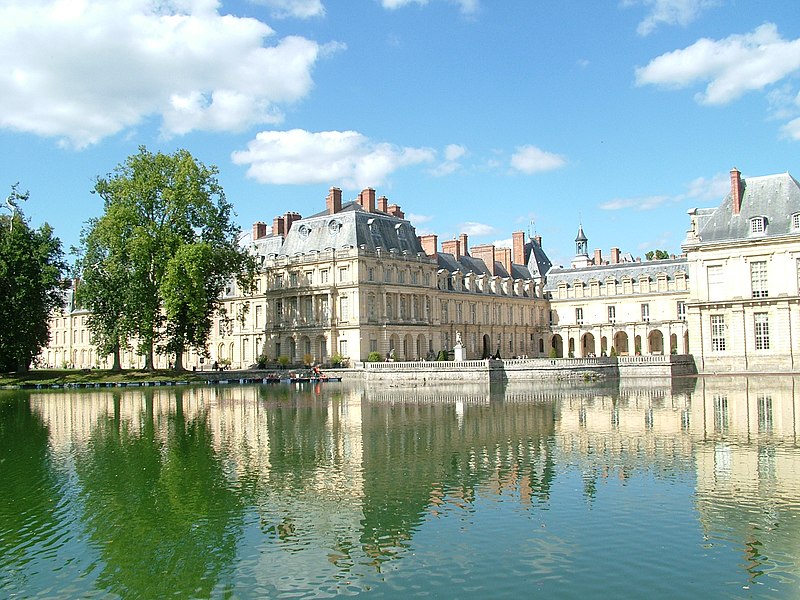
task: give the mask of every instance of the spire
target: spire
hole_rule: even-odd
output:
[[[584,233],[582,228],[582,224],[580,224],[577,236],[575,240],[576,244],[576,255],[588,255],[588,239]]]

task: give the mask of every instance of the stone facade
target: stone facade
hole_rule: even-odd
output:
[[[800,342],[800,185],[788,174],[744,179],[735,168],[731,173],[731,191],[718,208],[690,210],[691,227],[683,246],[685,256],[641,262],[613,247],[607,261],[597,249],[590,257],[587,237],[581,225],[576,241],[576,254],[569,268],[553,268],[538,236],[528,239],[522,231],[512,232],[512,248],[479,245],[469,248],[467,234],[439,243],[437,235],[418,235],[400,208],[368,187],[351,202],[342,203],[341,189],[330,188],[324,211],[307,217],[291,211],[273,219],[272,227],[258,221],[244,240],[261,262],[256,294],[244,296],[232,282],[222,298],[227,317],[216,319],[205,357],[189,352],[183,364],[201,369],[215,363],[245,369],[264,355],[271,363],[284,356],[290,363],[327,363],[335,353],[353,362],[366,360],[372,352],[389,361],[428,360],[462,342],[465,360],[478,360],[492,356],[533,358],[693,354],[699,372],[795,370]],[[72,305],[70,293],[66,310],[51,321],[51,344],[43,350],[39,362],[46,366],[109,366],[108,358],[98,356],[89,339],[85,312]],[[142,359],[129,350],[122,357],[123,367],[141,367]],[[166,366],[167,358],[157,357],[158,366]]]

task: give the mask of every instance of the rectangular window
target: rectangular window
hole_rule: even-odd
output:
[[[711,334],[712,350],[718,352],[726,350],[726,332],[724,315],[711,315]]]
[[[764,297],[768,297],[767,266],[766,261],[754,261],[750,263],[751,277],[752,297],[757,298]]]
[[[387,268],[384,269],[384,282],[389,283],[392,281],[392,276],[391,269],[387,267]]]
[[[584,323],[583,307],[579,307],[575,309],[576,324],[581,325]]]
[[[341,282],[345,282],[349,281],[349,270],[347,266],[343,267],[339,267],[339,281]]]
[[[281,274],[277,274],[279,275],[275,275],[275,280],[274,286],[275,284],[275,289],[279,289],[283,288],[283,275]]]
[[[719,265],[707,266],[708,296],[710,300],[722,299],[724,295],[723,266]]]
[[[411,276],[411,284],[413,285],[417,285],[418,283],[418,272],[414,271],[412,271]]]
[[[290,287],[297,287],[298,283],[298,277],[296,272],[293,272],[289,274],[289,282]]]
[[[684,301],[677,301],[677,318],[682,321],[686,321],[686,306]]]
[[[368,281],[370,281],[370,282],[374,281],[374,268],[370,267],[369,269],[368,267]]]
[[[304,273],[305,283],[307,285],[313,285],[313,271],[307,271]]]
[[[614,305],[610,305],[609,307],[608,305],[608,322],[612,324],[616,322],[616,308]]]
[[[754,313],[755,346],[756,350],[768,350],[770,346],[769,335],[769,328],[768,313]]]
[[[377,339],[371,338],[369,343],[370,351],[371,352],[377,352],[378,347],[378,343]]]
[[[751,226],[751,233],[757,234],[764,232],[764,217],[755,217],[750,220]]]
[[[324,269],[320,271],[320,282],[323,284],[327,284],[329,280],[329,271],[328,269]]]
[[[449,301],[443,300],[441,303],[441,319],[442,323],[449,323],[449,312],[448,307]]]
[[[349,311],[349,298],[346,296],[342,296],[340,299],[340,319],[343,321],[349,321],[350,316]]]
[[[768,433],[772,432],[774,422],[772,400],[771,396],[760,393],[756,397],[757,407],[758,430],[762,433]]]
[[[649,304],[645,303],[641,305],[641,313],[642,321],[645,322],[649,322],[650,320],[650,315]]]
[[[399,271],[398,272],[398,283],[400,284],[404,284],[405,282],[405,272],[401,270]]]
[[[256,328],[260,328],[262,323],[262,306],[260,305],[256,305],[255,310],[255,326]]]
[[[348,347],[346,338],[341,340],[339,340],[339,352],[341,356],[346,357],[348,356]]]

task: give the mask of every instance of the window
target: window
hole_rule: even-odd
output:
[[[262,313],[262,306],[260,305],[256,305],[255,310],[255,325],[256,329],[261,327]]]
[[[405,271],[401,270],[399,270],[397,279],[399,284],[404,284],[405,282]]]
[[[791,217],[791,226],[792,230],[800,230],[800,213],[794,213]]]
[[[766,261],[754,261],[750,263],[751,277],[752,297],[757,298],[764,297],[768,297],[767,266]]]
[[[773,429],[774,422],[772,400],[771,396],[760,393],[756,397],[757,407],[758,430],[762,433],[770,433]]]
[[[378,343],[377,339],[371,338],[369,342],[370,353],[371,352],[377,352],[378,347]]]
[[[641,305],[641,317],[643,322],[649,322],[650,320],[650,315],[649,304],[645,303]]]
[[[340,355],[344,357],[348,356],[348,349],[347,340],[343,339],[339,341],[339,351]]]
[[[711,334],[712,350],[719,352],[726,350],[726,337],[725,320],[724,315],[711,315]]]
[[[298,283],[298,279],[297,274],[296,272],[293,272],[289,274],[289,278],[290,284],[289,282],[290,287],[297,287]]]
[[[684,321],[686,320],[686,306],[684,301],[677,301],[677,316],[679,320]]]
[[[373,267],[369,267],[368,270],[368,281],[372,282],[373,280],[374,282],[374,269]]]
[[[368,318],[373,321],[376,317],[376,298],[374,294],[369,294],[368,299]]]
[[[346,296],[342,296],[340,299],[340,319],[343,321],[348,321],[350,317],[349,310],[349,298]]]
[[[768,350],[770,346],[769,341],[769,328],[768,313],[754,313],[755,346],[756,350]]]
[[[575,309],[576,323],[581,326],[584,322],[583,307],[579,307]]]
[[[327,284],[329,280],[329,271],[328,269],[324,269],[320,271],[320,282],[323,284]]]
[[[313,285],[313,271],[305,271],[304,274],[305,284],[308,285]]]
[[[609,306],[608,307],[608,322],[612,324],[616,322],[616,309],[615,305],[611,305]]]
[[[713,265],[707,267],[708,295],[710,300],[721,299],[724,295],[723,268],[721,265]]]
[[[283,320],[283,304],[282,300],[276,300],[275,305],[275,321],[278,323]]]
[[[387,267],[384,270],[384,282],[389,283],[392,281],[392,276],[391,269]]]
[[[275,289],[279,289],[283,288],[283,276],[282,274],[278,274],[276,275],[275,276]]]
[[[766,222],[766,218],[762,216],[758,216],[750,219],[750,233],[758,235],[759,234],[763,234],[765,231]]]
[[[413,285],[417,285],[418,283],[418,272],[412,270],[411,275],[411,284]]]
[[[345,282],[349,281],[349,268],[346,266],[339,268],[339,281],[341,282]]]
[[[449,301],[443,300],[441,303],[441,323],[449,323],[449,314],[448,307]]]

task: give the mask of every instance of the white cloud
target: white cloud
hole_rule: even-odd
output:
[[[399,147],[389,143],[375,142],[355,131],[335,131],[311,132],[299,129],[287,131],[263,131],[247,144],[247,150],[237,151],[232,154],[234,164],[248,165],[247,175],[261,183],[290,184],[326,183],[352,189],[381,186],[392,172],[404,167],[434,161],[435,151],[425,148]]]
[[[271,9],[271,16],[278,19],[289,18],[298,18],[302,19],[325,16],[325,9],[321,0],[249,0],[253,3],[266,6]]]
[[[567,162],[565,158],[556,154],[544,151],[532,145],[526,145],[517,148],[511,159],[511,165],[514,170],[527,174],[554,170],[563,167]]]
[[[407,6],[413,4],[424,5],[428,3],[428,0],[381,0],[381,5],[386,9],[393,10]]]
[[[475,222],[466,222],[458,225],[458,230],[462,233],[472,236],[485,236],[490,235],[496,232],[495,228],[486,224]]]
[[[421,225],[430,222],[435,218],[431,215],[425,215],[413,213],[406,214],[407,221],[408,220],[415,225]]]
[[[800,118],[796,118],[784,125],[781,130],[783,134],[787,137],[791,139],[800,141]]]
[[[513,238],[507,238],[506,239],[496,240],[490,243],[497,248],[513,248]]]
[[[646,36],[653,32],[661,24],[686,26],[695,20],[703,11],[719,5],[719,0],[624,0],[623,6],[627,7],[641,4],[649,8],[650,13],[638,24],[637,31],[639,35]]]
[[[451,174],[461,169],[462,166],[459,160],[466,155],[466,147],[455,144],[449,144],[444,151],[444,156],[445,160],[434,168],[430,170],[430,173],[435,176],[443,176]]]
[[[127,0],[121,3],[98,0],[6,0],[0,7],[0,80],[0,127],[61,139],[66,145],[81,148],[136,125],[149,117],[161,117],[165,137],[195,130],[240,131],[251,125],[282,121],[281,106],[302,99],[312,88],[311,70],[321,56],[339,46],[326,47],[300,37],[287,37],[265,47],[265,39],[275,35],[271,28],[258,20],[220,14],[218,0]]]
[[[733,35],[721,40],[700,39],[690,46],[661,55],[650,62],[647,66],[636,69],[636,85],[654,85],[673,88],[685,88],[697,82],[708,82],[704,93],[696,96],[702,104],[719,105],[733,101],[749,91],[762,89],[800,70],[800,39],[786,41],[779,35],[775,24],[765,23],[750,33]]]
[[[480,8],[480,4],[479,0],[449,0],[458,7],[462,15],[469,16],[476,14]],[[427,5],[429,0],[381,0],[381,4],[385,9],[394,10],[408,6],[412,4],[416,4],[422,6]]]
[[[653,210],[663,205],[680,203],[689,200],[716,203],[722,200],[730,189],[730,178],[729,173],[719,173],[710,178],[698,177],[687,184],[687,190],[683,193],[672,196],[666,195],[657,195],[645,197],[613,199],[601,204],[600,208],[604,210],[613,210],[634,209],[638,211]]]

